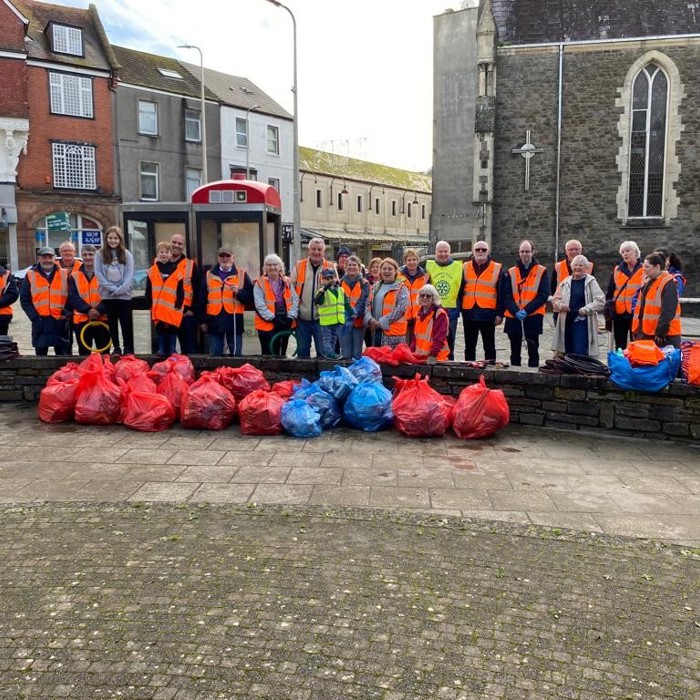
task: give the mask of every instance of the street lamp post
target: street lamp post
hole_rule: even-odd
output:
[[[178,48],[190,49],[194,49],[198,51],[200,55],[200,60],[201,74],[200,78],[201,98],[201,120],[202,142],[202,149],[203,153],[202,162],[202,170],[203,184],[208,184],[207,153],[206,124],[206,117],[205,110],[206,106],[205,99],[205,79],[203,53],[200,47],[195,45],[186,44],[178,46]]]
[[[261,107],[258,103],[246,110],[245,120],[246,126],[246,180],[250,180],[250,133],[249,116],[250,112]]]
[[[301,231],[299,189],[299,148],[298,125],[298,101],[297,78],[297,36],[296,19],[290,8],[277,0],[265,0],[268,2],[287,11],[292,19],[293,27],[293,147],[293,216],[294,233],[293,244],[294,263],[301,259]]]

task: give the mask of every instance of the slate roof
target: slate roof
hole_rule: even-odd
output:
[[[497,26],[499,43],[523,44],[611,39],[666,35],[678,35],[700,33],[700,8],[697,3],[686,0],[492,0],[494,18]]]
[[[427,174],[399,169],[379,164],[305,147],[299,147],[299,170],[303,171],[393,187],[428,194],[432,193],[432,178]]]
[[[223,104],[243,109],[259,106],[255,111],[284,119],[292,120],[294,117],[256,85],[246,78],[232,75],[210,69],[205,67],[205,85],[217,98]],[[199,80],[201,73],[201,66],[180,61],[180,64]]]
[[[117,68],[117,63],[94,5],[88,9],[84,9],[28,0],[10,0],[16,8],[29,21],[29,25],[25,44],[29,59],[43,60],[86,68],[110,70]],[[83,32],[84,57],[52,52],[47,27],[51,22],[81,28]]]
[[[112,46],[121,67],[119,71],[119,78],[120,82],[163,91],[175,94],[199,98],[201,94],[200,80],[187,70],[183,66],[177,59],[156,55],[118,46]],[[158,69],[163,69],[177,72],[182,78],[172,78],[164,76]],[[205,98],[214,101],[218,102],[217,96],[206,88],[205,81]]]

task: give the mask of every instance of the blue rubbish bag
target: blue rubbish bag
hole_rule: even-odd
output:
[[[335,426],[341,421],[342,415],[339,405],[335,398],[322,389],[317,383],[312,383],[302,380],[302,386],[298,388],[294,391],[293,398],[306,401],[309,405],[317,410],[320,416],[320,423],[322,428],[326,428]]]
[[[358,379],[345,367],[337,365],[333,371],[321,371],[319,378],[315,383],[341,403],[345,401],[354,387],[358,384]]]
[[[282,407],[281,414],[281,423],[286,432],[295,437],[304,438],[311,438],[320,436],[322,431],[319,412],[303,400],[292,398]]]
[[[370,382],[362,382],[352,390],[344,406],[344,420],[350,426],[368,432],[374,432],[392,426],[394,417],[391,403],[392,399],[392,393],[380,383]]]
[[[348,371],[355,376],[358,382],[381,382],[383,377],[381,368],[378,363],[366,356],[362,357],[347,367]]]
[[[610,379],[614,384],[622,389],[655,393],[660,391],[664,388],[677,376],[681,360],[681,350],[674,348],[664,349],[665,358],[655,366],[647,366],[633,367],[625,356],[612,351],[608,352],[608,365],[611,372]]]

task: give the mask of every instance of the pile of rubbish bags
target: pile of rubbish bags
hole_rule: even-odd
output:
[[[284,432],[299,438],[317,437],[326,429],[342,424],[362,431],[373,432],[394,427],[408,437],[441,437],[451,427],[459,438],[489,437],[509,423],[509,408],[502,391],[488,389],[482,376],[479,383],[465,388],[457,398],[441,395],[430,386],[428,379],[417,373],[413,379],[394,378],[395,386],[393,393],[382,384],[382,370],[372,358],[364,356],[347,367],[338,365],[333,370],[323,371],[315,382],[288,380],[270,384],[260,370],[248,363],[236,368],[222,367],[197,375],[189,357],[175,354],[149,368],[148,363],[133,356],[124,356],[114,364],[109,357],[94,353],[79,364],[69,363],[55,372],[41,391],[38,410],[40,419],[48,423],[74,421],[89,425],[123,424],[135,430],[154,432],[169,429],[177,420],[185,428],[204,430],[224,430],[238,419],[241,433],[249,435],[276,435]]]

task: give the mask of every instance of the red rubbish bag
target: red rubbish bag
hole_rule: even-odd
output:
[[[285,398],[272,391],[256,390],[246,396],[240,403],[238,407],[241,433],[248,435],[276,435],[283,432],[281,421],[281,411],[286,402]]]
[[[103,355],[99,353],[93,352],[84,360],[80,363],[79,368],[81,375],[87,372],[102,372],[112,381],[114,381],[115,373],[115,367],[108,355]]]
[[[169,399],[159,394],[127,390],[124,409],[123,422],[127,427],[140,431],[151,432],[158,432],[172,427],[176,419],[176,411]]]
[[[67,364],[57,370],[48,378],[46,387],[55,382],[63,382],[79,378],[82,371],[79,365],[73,362],[68,362]]]
[[[187,392],[188,384],[181,374],[177,372],[168,372],[163,378],[157,386],[157,393],[167,397],[178,412],[180,411],[182,404],[183,398]]]
[[[51,380],[40,393],[38,412],[40,420],[49,423],[67,422],[73,419],[76,400],[76,391],[79,381],[78,377],[63,381]]]
[[[271,391],[286,399],[292,397],[295,389],[301,385],[301,381],[295,380],[287,380],[273,383]]]
[[[134,374],[126,381],[126,385],[130,391],[137,391],[145,393],[150,393],[154,394],[157,393],[157,388],[155,382],[145,374]]]
[[[148,363],[144,360],[137,358],[133,355],[125,355],[115,364],[115,378],[128,382],[132,377],[144,374],[150,370]]]
[[[460,394],[453,411],[453,428],[455,433],[459,438],[466,439],[482,438],[491,436],[508,424],[510,415],[508,404],[502,390],[491,390],[486,387],[484,376],[480,375],[479,383],[465,388]]]
[[[180,413],[180,419],[183,427],[193,429],[222,430],[229,426],[233,420],[236,407],[236,401],[232,393],[218,382],[213,373],[204,373],[196,382],[189,386],[183,398]]]
[[[382,364],[388,364],[393,366],[397,366],[398,362],[394,360],[392,348],[388,346],[381,346],[377,347],[369,347],[364,350],[363,355],[369,357],[376,362]]]
[[[416,357],[409,347],[406,343],[401,343],[392,349],[392,359],[397,365],[402,363],[413,364],[425,364],[425,357]]]
[[[196,374],[195,369],[191,361],[187,356],[176,354],[172,354],[171,356],[160,362],[154,364],[149,372],[149,376],[158,384],[170,372],[176,372],[184,378],[188,385],[195,381]]]
[[[409,437],[439,437],[444,435],[449,425],[449,408],[444,401],[444,397],[430,387],[428,378],[422,378],[417,372],[414,379],[404,380],[394,376],[395,386],[395,394],[392,400],[392,409],[394,413],[394,424],[397,429]]]
[[[234,395],[236,402],[240,402],[246,396],[253,391],[260,390],[270,391],[270,385],[261,370],[248,363],[238,367],[219,367],[212,373],[220,384],[225,387]]]
[[[123,388],[124,384],[121,380],[117,383],[113,382],[109,371],[105,368],[97,370],[85,371],[79,380],[76,392],[75,419],[77,423],[92,425],[110,425],[120,422],[122,412]]]

